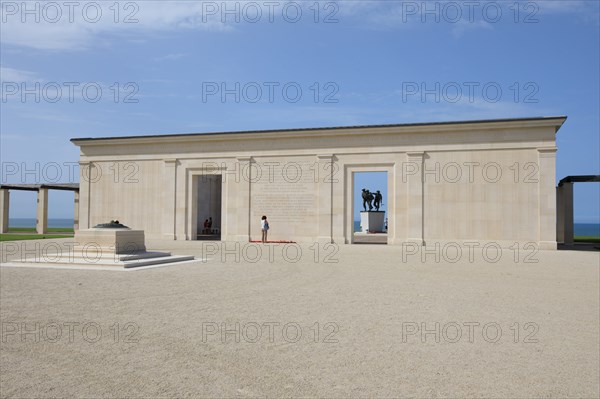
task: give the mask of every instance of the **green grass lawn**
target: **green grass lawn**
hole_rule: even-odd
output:
[[[575,242],[594,243],[600,243],[600,237],[596,236],[575,236],[574,239]]]
[[[35,234],[0,234],[0,242],[7,241],[31,240],[46,239],[67,238],[74,237],[71,235],[49,234],[40,235]]]
[[[0,234],[0,241],[36,240],[37,239],[65,238],[72,237],[74,232],[73,228],[48,228],[48,233],[41,235],[36,233],[36,228],[21,228],[17,227],[11,228],[9,227],[8,233],[4,234]]]
[[[13,228],[9,227],[9,229],[8,233],[31,233],[36,234],[36,229],[34,228],[23,228],[15,227]],[[47,229],[49,233],[59,232],[64,233],[72,233],[74,232],[73,228],[49,228]]]

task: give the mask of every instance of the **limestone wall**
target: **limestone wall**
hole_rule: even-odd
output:
[[[142,230],[152,233],[160,232],[163,226],[161,216],[165,199],[163,195],[162,178],[164,171],[164,162],[156,160],[104,160],[81,164],[80,191],[80,228],[88,228],[100,223],[105,223],[111,220],[118,220],[124,224],[136,230]]]
[[[196,239],[198,212],[198,180],[204,175],[220,176],[222,183],[222,211],[219,222],[223,241],[244,241],[260,239],[260,216],[267,215],[271,223],[270,240],[352,243],[353,205],[353,172],[384,171],[388,173],[388,244],[401,244],[405,242],[427,243],[455,241],[497,242],[504,246],[532,242],[543,248],[555,248],[555,134],[563,119],[537,120],[432,126],[394,127],[235,134],[75,141],[81,148],[80,225],[83,229],[115,218],[135,229],[143,229],[147,237],[183,240]]]

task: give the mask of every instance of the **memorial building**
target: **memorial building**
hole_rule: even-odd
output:
[[[410,242],[428,246],[436,243],[481,244],[493,241],[503,247],[534,242],[540,249],[556,249],[556,135],[566,116],[529,118],[363,126],[122,137],[78,138],[70,140],[80,148],[79,229],[85,229],[110,220],[118,220],[136,230],[143,230],[149,239],[192,240],[205,239],[248,242],[261,239],[261,217],[267,214],[270,226],[269,240],[350,244],[356,241],[354,229],[355,209],[362,209],[362,202],[355,201],[355,193],[365,187],[355,186],[355,174],[362,172],[387,172],[387,198],[383,198],[387,221],[386,242],[392,246]]]

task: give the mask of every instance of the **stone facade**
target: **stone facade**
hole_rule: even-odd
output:
[[[507,248],[515,243],[533,243],[544,249],[556,249],[556,133],[567,117],[535,118],[438,123],[202,134],[78,139],[71,140],[81,148],[81,165],[79,222],[82,230],[114,218],[137,230],[145,230],[146,237],[182,240],[196,239],[203,210],[215,208],[205,203],[215,193],[198,192],[215,174],[221,180],[220,215],[212,216],[224,241],[260,240],[260,216],[268,215],[271,226],[268,239],[300,242],[353,243],[353,207],[363,207],[353,203],[354,172],[385,171],[388,177],[388,199],[384,198],[388,215],[388,244],[411,242],[419,244],[493,242]]]

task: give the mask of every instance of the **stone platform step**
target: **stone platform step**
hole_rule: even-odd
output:
[[[354,232],[354,243],[359,244],[387,244],[388,238],[386,233],[373,233],[375,234],[368,233]]]
[[[181,262],[195,260],[195,257],[190,255],[173,255],[163,252],[144,252],[135,254],[106,256],[95,258],[79,256],[65,256],[54,259],[26,258],[21,260],[13,260],[10,262],[16,266],[45,267],[43,266],[56,267],[64,267],[83,268],[87,267],[100,268],[131,268],[156,265],[164,265]]]
[[[143,266],[156,265],[194,260],[194,256],[180,255],[170,255],[164,257],[147,259],[129,260],[122,262],[124,268],[131,268]]]

